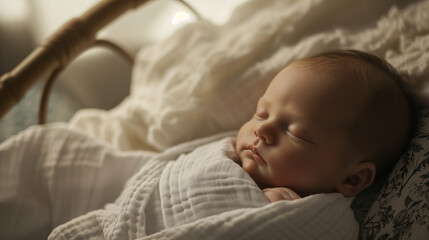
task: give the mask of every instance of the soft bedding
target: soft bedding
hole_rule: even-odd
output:
[[[92,238],[121,239],[221,239],[258,239],[262,238],[277,239],[313,239],[317,236],[323,239],[357,239],[358,225],[350,208],[352,198],[345,198],[340,194],[318,194],[294,201],[286,201],[270,204],[254,181],[232,160],[236,157],[233,145],[234,133],[220,134],[175,146],[160,154],[153,154],[145,152],[124,152],[116,150],[79,132],[59,124],[45,127],[33,127],[10,139],[0,145],[0,167],[2,174],[0,201],[2,208],[0,238],[10,239],[43,238],[54,227],[59,226],[50,234],[50,239],[88,239]],[[134,173],[133,177],[124,185],[126,179]],[[121,191],[116,201],[111,200]]]
[[[82,214],[94,209],[102,208],[105,203],[114,201],[121,191],[126,180],[139,169],[152,154],[145,152],[121,152],[114,150],[87,136],[81,132],[70,130],[63,124],[55,124],[48,127],[34,126],[2,142],[0,146],[0,239],[46,239],[52,228]],[[125,161],[115,161],[119,158]]]
[[[287,234],[298,237],[300,233],[319,234],[330,239],[341,234],[354,234],[356,229],[336,228],[340,210],[347,216],[349,201],[335,194],[322,194],[285,204],[279,203],[267,205],[257,201],[257,205],[219,213],[210,213],[201,219],[194,215],[176,218],[184,225],[165,224],[162,220],[143,225],[129,225],[135,221],[132,209],[121,208],[147,200],[132,201],[130,188],[138,189],[136,178],[132,178],[124,189],[127,178],[142,171],[154,157],[168,156],[168,149],[180,143],[228,130],[235,130],[252,115],[256,102],[273,76],[287,63],[298,58],[337,48],[354,48],[370,52],[385,58],[409,77],[418,91],[421,104],[428,106],[429,54],[429,1],[312,0],[308,1],[280,0],[250,0],[239,7],[225,25],[219,26],[203,21],[185,26],[168,40],[140,49],[133,71],[131,94],[120,105],[110,111],[88,109],[80,111],[67,126],[35,127],[3,143],[1,148],[9,153],[0,157],[0,213],[1,238],[9,239],[12,234],[23,240],[27,237],[44,239],[53,228],[81,215],[86,214],[58,228],[52,235],[66,238],[73,235],[96,236],[104,231],[108,231],[108,237],[117,237],[124,233],[150,239],[174,238],[199,239],[214,236],[218,238],[260,238],[265,237],[282,238]],[[427,184],[427,153],[425,144],[412,145],[396,167],[376,200],[368,214],[362,213],[361,239],[426,239],[428,235],[427,222],[428,211]],[[321,211],[314,219],[314,224],[302,225],[299,232],[284,233],[285,222],[295,213],[299,214],[309,206]],[[304,228],[320,224],[332,224],[331,232],[323,234],[319,228]],[[417,138],[418,143],[428,137],[425,129]],[[147,216],[160,214],[155,208],[148,208]],[[326,221],[317,223],[317,216],[330,215]],[[75,231],[78,222],[90,229]],[[151,194],[160,195],[162,188],[154,188]],[[154,197],[146,202],[154,205],[159,199]],[[139,214],[136,221],[141,223],[146,215]],[[292,227],[306,221],[299,217]],[[185,152],[195,148],[194,141]],[[316,210],[300,215],[311,216]],[[427,122],[427,113],[422,121]],[[178,154],[170,152],[172,158]]]

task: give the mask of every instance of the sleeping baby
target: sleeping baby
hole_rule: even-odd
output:
[[[390,65],[375,56],[357,51],[336,51],[295,61],[280,72],[272,81],[264,94],[260,99],[253,117],[241,127],[236,140],[236,150],[239,156],[239,164],[259,185],[268,199],[272,202],[285,199],[295,199],[312,194],[321,193],[338,192],[347,197],[355,196],[372,183],[377,172],[390,166],[399,158],[411,135],[415,112],[412,99],[404,89],[402,79]]]
[[[351,198],[372,184],[376,174],[392,165],[406,147],[414,125],[415,108],[412,99],[404,89],[401,78],[388,64],[374,56],[358,51],[336,51],[292,62],[274,78],[258,102],[254,116],[240,128],[239,132],[219,134],[174,146],[159,154],[147,154],[143,152],[121,152],[93,139],[81,132],[63,126],[53,125],[31,128],[0,144],[0,170],[4,171],[0,191],[0,238],[10,239],[45,238],[54,226],[49,239],[276,239],[349,239],[358,237],[358,225],[350,208]]]

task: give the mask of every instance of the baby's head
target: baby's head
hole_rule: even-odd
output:
[[[347,196],[354,196],[373,182],[377,170],[384,169],[398,159],[408,142],[415,119],[415,109],[412,99],[404,89],[401,77],[389,64],[374,56],[358,51],[335,51],[307,58],[293,62],[281,71],[272,81],[259,101],[254,116],[242,126],[237,136],[236,149],[241,161],[243,169],[259,184],[264,187],[288,187],[302,195],[306,195],[323,192],[339,192]]]

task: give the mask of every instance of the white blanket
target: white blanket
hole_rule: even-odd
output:
[[[126,181],[146,163],[152,154],[145,152],[119,152],[87,136],[83,133],[71,130],[61,124],[55,124],[44,127],[34,126],[6,140],[0,144],[0,239],[46,239],[52,228],[91,210],[103,208],[104,204],[114,201],[120,193]]]
[[[337,194],[320,194],[293,201],[285,201],[269,204],[262,192],[251,178],[234,162],[233,133],[226,133],[185,143],[169,149],[161,154],[154,155],[144,152],[120,152],[82,134],[58,125],[43,127],[33,127],[0,145],[0,167],[1,171],[0,192],[0,239],[44,238],[51,228],[87,211],[91,211],[58,227],[50,234],[50,239],[271,239],[357,239],[358,225],[349,206],[352,200]],[[115,202],[102,207],[124,188]],[[126,176],[134,175],[123,188]]]

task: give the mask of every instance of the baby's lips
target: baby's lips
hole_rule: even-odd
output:
[[[250,150],[255,161],[261,164],[267,165],[265,164],[267,164],[265,160],[260,155],[257,149],[258,148],[256,148],[252,146],[250,146],[249,149]]]

